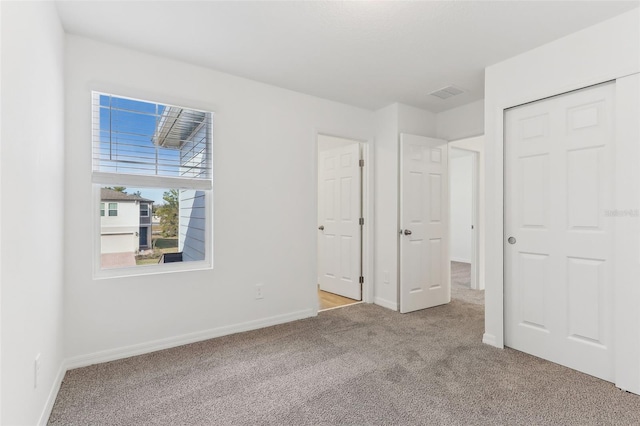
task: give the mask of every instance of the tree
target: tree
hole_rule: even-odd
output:
[[[176,237],[178,233],[179,194],[177,189],[172,189],[163,193],[163,199],[166,202],[155,209],[155,215],[159,217],[161,230],[164,237]]]
[[[114,186],[116,187],[105,187],[105,189],[108,189],[123,193],[127,194],[126,193],[126,187],[118,186]]]

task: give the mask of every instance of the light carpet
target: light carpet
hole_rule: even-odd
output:
[[[452,299],[456,299],[470,303],[484,305],[484,290],[473,290],[470,288],[471,266],[469,263],[456,262],[452,261],[451,264],[451,295]]]
[[[612,384],[511,349],[500,350],[481,343],[483,328],[483,306],[454,299],[451,304],[408,314],[401,314],[374,305],[360,304],[323,312],[317,317],[70,371],[66,375],[49,421],[50,425],[493,425],[640,425],[640,397],[619,390]]]

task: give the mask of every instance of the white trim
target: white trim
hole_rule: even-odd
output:
[[[386,299],[384,299],[380,297],[375,297],[373,303],[375,304],[394,311],[398,311],[398,304],[395,302],[390,301]]]
[[[640,395],[640,315],[638,309],[640,298],[640,289],[638,285],[638,277],[640,273],[640,217],[624,216],[609,219],[614,221],[614,237],[616,241],[614,249],[613,264],[615,281],[613,307],[614,316],[615,384],[620,388]],[[640,127],[637,120],[640,113],[640,73],[617,79],[615,86],[615,172],[615,203],[613,208],[623,210],[629,209],[636,214],[640,208],[640,172],[637,167],[640,162]]]
[[[37,424],[44,426],[47,424],[63,380],[67,370],[66,362],[64,360],[61,363],[51,388],[44,407],[42,411],[39,419]]]
[[[151,212],[150,203],[146,202],[141,202],[139,203],[140,211],[140,217],[148,218],[149,217]],[[146,215],[142,215],[142,206],[146,206],[146,210],[147,214]],[[151,225],[150,223],[149,225]]]
[[[118,204],[120,203],[116,202],[109,202],[105,204],[107,208],[105,212],[105,217],[117,217],[119,209]],[[111,214],[112,211],[116,211],[114,215]],[[111,205],[115,205],[115,208],[112,209]]]
[[[363,286],[363,301],[367,303],[373,303],[374,297],[374,184],[374,151],[371,140],[366,142],[361,142],[362,150],[362,157],[365,162],[363,173],[363,214],[365,221],[363,228],[363,274],[365,278],[365,282]]]
[[[144,187],[178,189],[213,190],[212,179],[197,179],[178,177],[137,175],[121,173],[111,173],[94,171],[92,174],[92,183],[97,184],[111,186]]]
[[[162,101],[154,100],[145,96],[141,97],[133,97],[125,95],[121,95],[111,91],[92,89],[92,99],[99,99],[100,95],[135,101],[139,102],[148,103],[162,104],[163,106],[180,108],[181,109],[186,109],[204,113],[213,113],[206,108],[197,108],[185,106],[179,103],[178,104],[171,102]],[[94,101],[94,105],[99,105],[99,102],[95,103]],[[128,92],[130,90],[124,90]],[[190,102],[185,102],[186,104]]]
[[[472,153],[472,234],[471,267],[470,288],[476,290],[482,289],[480,283],[479,275],[480,267],[480,225],[480,153],[476,151],[471,151]]]
[[[373,139],[366,139],[343,135],[338,132],[325,131],[314,128],[313,133],[314,147],[314,179],[316,191],[316,196],[314,197],[315,211],[318,212],[318,164],[319,160],[318,139],[320,135],[350,140],[359,143],[364,161],[362,197],[362,204],[364,221],[363,232],[363,244],[362,255],[364,281],[362,295],[362,301],[366,303],[374,303],[374,180]],[[320,310],[317,293],[317,281],[313,285],[313,303],[318,313]],[[314,263],[316,270],[314,276],[318,277],[317,268],[317,259],[318,235],[315,231],[315,258]]]
[[[362,301],[356,301],[353,303],[351,303],[339,306],[332,307],[328,308],[320,309],[318,312],[318,313],[323,312],[339,309],[351,306],[366,303]]]
[[[312,309],[303,310],[275,316],[263,319],[250,321],[232,325],[219,327],[203,331],[189,333],[181,335],[113,349],[95,352],[90,354],[77,356],[67,359],[66,364],[67,370],[84,367],[91,365],[127,358],[202,341],[224,336],[263,328],[316,316],[316,312]]]
[[[205,222],[206,230],[205,235],[206,259],[202,261],[178,262],[165,264],[153,265],[136,266],[125,268],[102,269],[101,264],[101,217],[98,213],[93,215],[93,279],[96,280],[159,274],[205,270],[213,269],[213,191],[207,191],[205,195],[205,214],[207,218]],[[93,190],[92,205],[97,206],[100,202],[100,184],[93,184]]]
[[[502,349],[503,347],[502,345],[498,345],[497,342],[496,336],[492,335],[493,334],[484,333],[483,335],[482,342],[485,344],[498,348]]]

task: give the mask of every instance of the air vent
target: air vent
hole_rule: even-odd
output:
[[[439,98],[442,99],[447,99],[456,95],[458,95],[464,92],[464,91],[454,86],[450,85],[450,86],[445,87],[430,93],[429,94]]]

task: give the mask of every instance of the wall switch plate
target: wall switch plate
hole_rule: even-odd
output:
[[[255,299],[264,299],[263,286],[262,282],[258,284],[256,284],[256,288]]]
[[[390,280],[390,276],[389,271],[384,271],[383,274],[383,279],[384,283],[389,284]]]
[[[34,389],[37,389],[39,381],[40,381],[41,359],[41,354],[37,354],[34,361]]]

